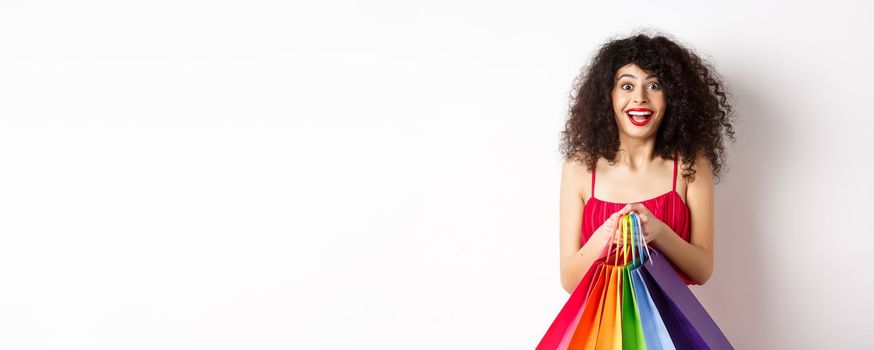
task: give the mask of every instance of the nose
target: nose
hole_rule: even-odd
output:
[[[636,103],[643,103],[647,102],[645,93],[644,91],[640,91],[635,97],[634,95],[633,101]]]

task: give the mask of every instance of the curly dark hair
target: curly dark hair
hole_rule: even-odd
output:
[[[561,151],[565,160],[572,159],[584,162],[590,172],[599,157],[607,159],[612,165],[620,146],[618,127],[615,121],[611,94],[617,70],[628,64],[634,64],[645,71],[655,74],[663,87],[667,105],[663,120],[657,133],[654,152],[665,159],[674,159],[674,152],[682,154],[684,169],[681,175],[693,182],[695,171],[692,166],[697,156],[703,154],[709,161],[714,178],[717,182],[725,160],[723,140],[723,134],[735,141],[732,123],[735,117],[722,81],[710,64],[704,61],[690,49],[681,46],[663,34],[652,36],[640,33],[627,37],[608,41],[601,46],[589,65],[584,68],[574,81],[570,97],[569,117],[561,134]]]

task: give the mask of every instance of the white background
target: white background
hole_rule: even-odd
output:
[[[723,181],[717,185],[716,273],[706,285],[692,288],[738,349],[872,349],[872,224],[872,137],[874,98],[872,5],[859,1],[738,3],[604,1],[600,2],[338,2],[178,1],[136,2],[5,1],[0,6],[0,349],[533,349],[568,297],[559,282],[558,235],[559,139],[572,80],[601,42],[645,27],[668,32],[715,64],[733,94],[740,119]]]

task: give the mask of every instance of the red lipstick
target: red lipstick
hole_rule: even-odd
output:
[[[646,108],[632,108],[625,111],[626,115],[632,124],[636,126],[644,126],[648,124],[654,114],[653,110]],[[641,112],[639,113],[634,113],[634,115],[630,112]]]

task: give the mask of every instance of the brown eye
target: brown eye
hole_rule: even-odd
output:
[[[652,83],[650,84],[651,88],[653,86],[657,87],[654,89],[660,89],[660,84],[658,83]]]
[[[621,87],[624,91],[626,86],[631,86],[631,85],[627,83],[623,83],[621,86]]]

